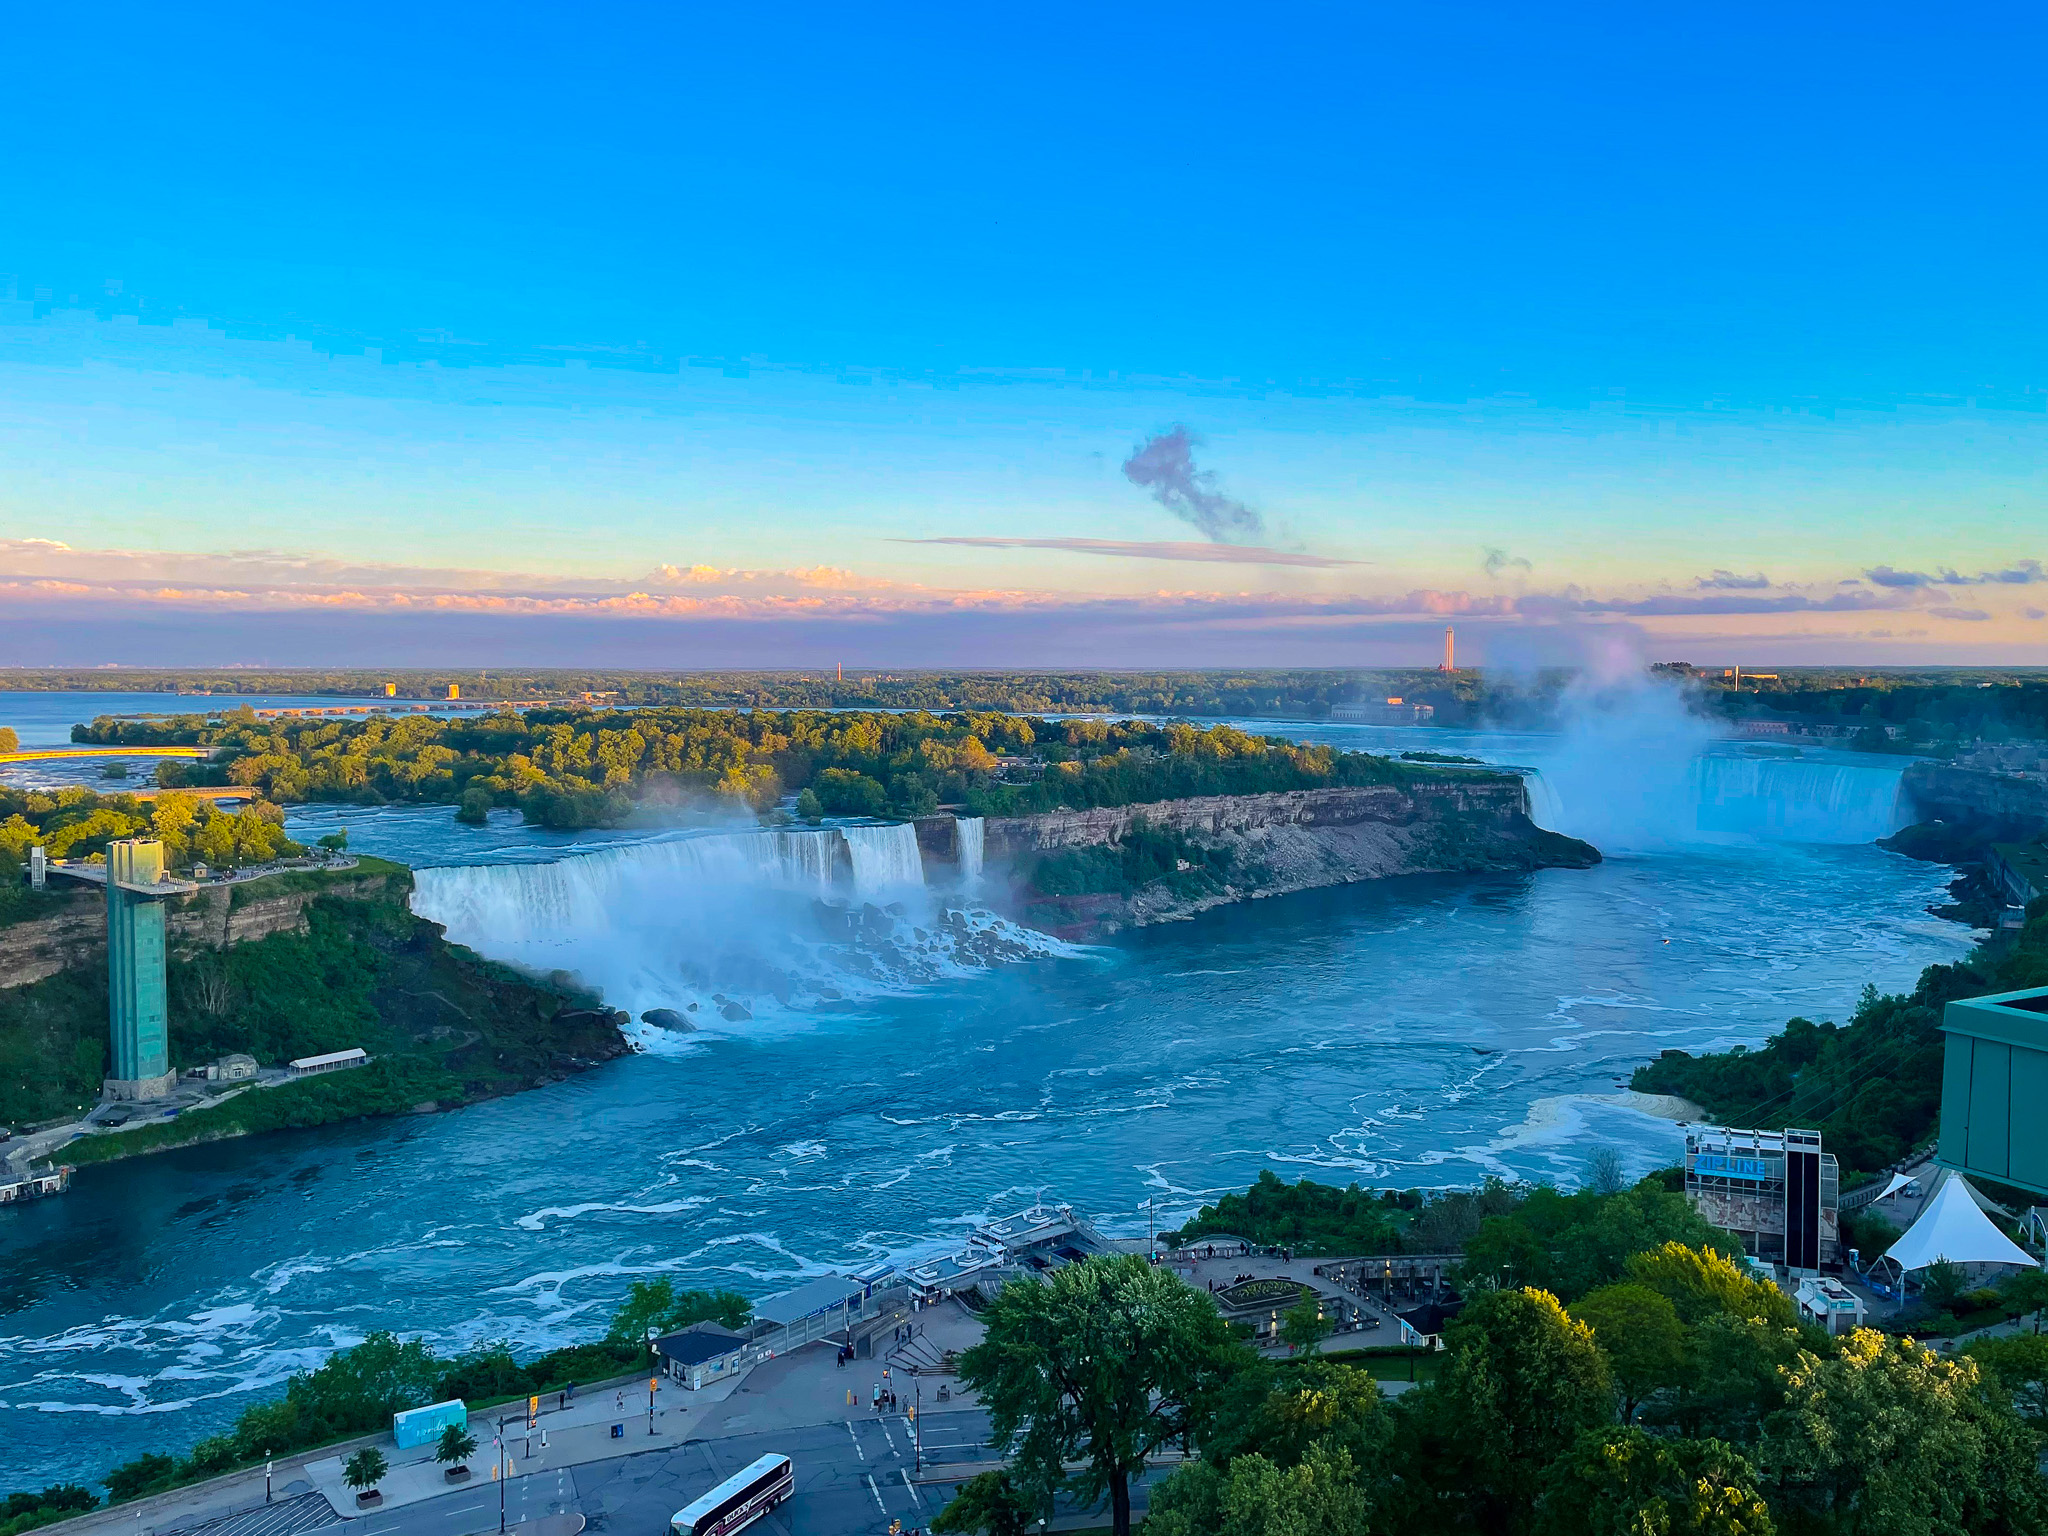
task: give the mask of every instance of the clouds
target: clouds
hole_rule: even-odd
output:
[[[1865,578],[1876,585],[1889,588],[1926,588],[1940,586],[2030,585],[2048,580],[2048,574],[2037,559],[2018,560],[2011,567],[1967,576],[1943,567],[1933,574],[1898,570],[1885,564],[1865,571]]]
[[[1371,582],[1365,573],[1336,577],[1354,590],[1236,590],[1154,588],[1113,592],[882,580],[831,565],[769,570],[674,562],[615,580],[364,564],[280,551],[183,554],[71,548],[51,540],[0,540],[0,631],[13,637],[8,657],[78,664],[186,657],[190,665],[279,657],[267,637],[301,636],[307,660],[382,662],[395,635],[417,637],[413,661],[449,659],[434,636],[493,637],[479,664],[507,664],[516,656],[565,664],[645,645],[648,665],[667,664],[663,647],[698,647],[671,664],[808,664],[819,655],[886,665],[1015,665],[1019,657],[1097,666],[1428,664],[1450,619],[1483,658],[1486,635],[1580,643],[1589,632],[1669,639],[1691,658],[1725,642],[1741,656],[1791,660],[1790,636],[1844,644],[1930,635],[1976,646],[1969,656],[2020,661],[2042,609],[2021,607],[2016,584],[2002,581],[1882,585],[1859,580],[1791,587],[1721,570],[1683,585],[1492,590]],[[1155,580],[1183,561],[1188,588],[1208,569],[1358,566],[1329,558],[1246,545],[977,536],[905,542],[1048,550],[1166,565],[1147,574]],[[153,648],[96,651],[90,638],[147,635]],[[1928,629],[1865,629],[1866,619],[1890,614],[1926,622]],[[50,650],[63,635],[83,638],[71,650]]]
[[[1117,541],[1080,538],[1023,538],[988,536],[956,536],[892,540],[900,543],[998,549],[1038,549],[1100,556],[1188,562],[1280,566],[1322,569],[1358,566],[1366,562],[1256,546],[1158,541]]]
[[[1196,469],[1192,450],[1200,440],[1185,426],[1177,424],[1140,445],[1122,465],[1124,475],[1132,483],[1148,490],[1155,501],[1214,542],[1229,542],[1237,536],[1256,537],[1265,534],[1264,518],[1245,504],[1220,492],[1214,472]]]
[[[1488,578],[1498,578],[1503,571],[1512,570],[1528,572],[1534,569],[1529,559],[1513,556],[1505,549],[1489,546],[1484,549],[1481,566]]]

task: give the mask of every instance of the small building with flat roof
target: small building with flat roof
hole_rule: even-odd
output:
[[[662,1372],[691,1391],[720,1380],[742,1367],[748,1342],[747,1336],[707,1320],[656,1339],[654,1348],[660,1358]]]
[[[303,1077],[331,1071],[348,1069],[366,1064],[370,1059],[366,1051],[360,1047],[294,1059],[287,1064],[292,1077]]]

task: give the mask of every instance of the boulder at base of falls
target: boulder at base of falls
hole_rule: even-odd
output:
[[[725,1019],[732,1022],[750,1021],[753,1017],[751,1009],[746,1005],[736,1001],[728,1001],[721,1006],[720,1013]]]
[[[654,1026],[675,1031],[688,1032],[694,1031],[696,1026],[680,1013],[672,1009],[663,1008],[645,1010],[640,1016],[641,1022]]]

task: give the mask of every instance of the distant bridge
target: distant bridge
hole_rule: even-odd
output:
[[[0,754],[0,764],[34,761],[102,757],[143,757],[205,759],[211,755],[211,748],[194,746],[94,746],[90,747],[34,748]]]

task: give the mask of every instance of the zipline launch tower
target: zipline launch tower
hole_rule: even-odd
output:
[[[165,897],[194,887],[166,880],[162,842],[141,839],[112,842],[107,849],[106,882],[109,973],[109,1009],[112,1074],[104,1083],[107,1098],[125,1100],[162,1098],[173,1090],[177,1076],[168,1059]]]

